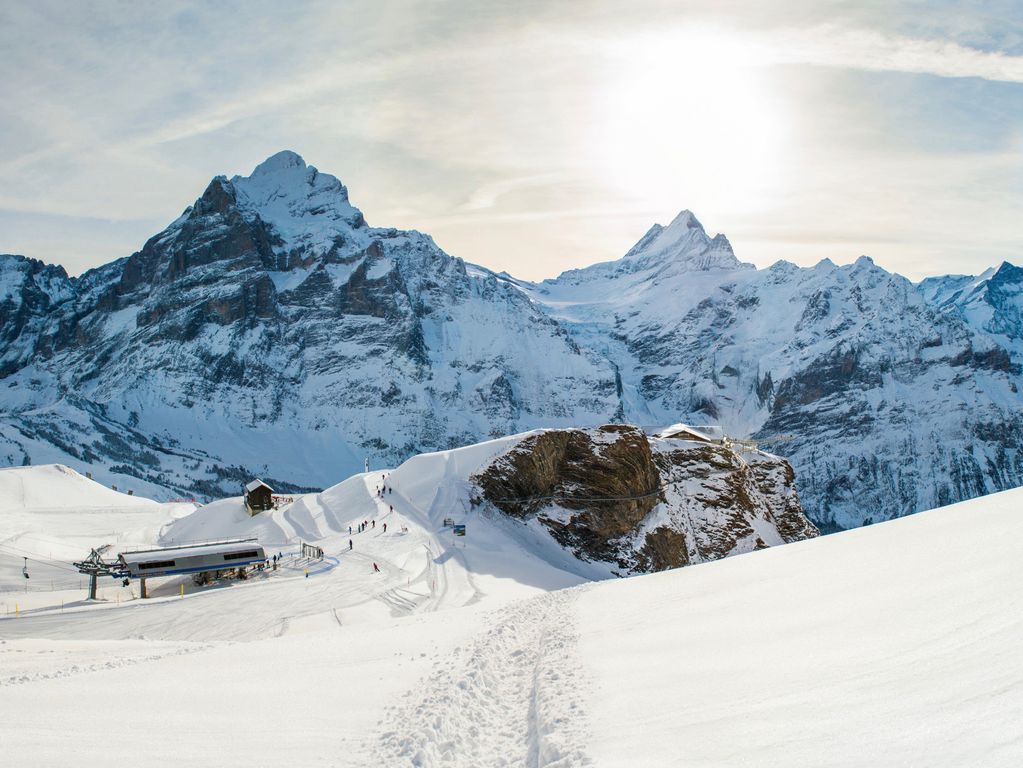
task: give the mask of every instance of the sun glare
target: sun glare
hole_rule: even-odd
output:
[[[591,140],[598,172],[614,187],[652,208],[689,207],[698,210],[756,211],[781,185],[784,163],[784,116],[754,47],[734,37],[708,30],[690,30],[632,40],[615,46],[609,58],[612,65],[596,99],[596,112]]]

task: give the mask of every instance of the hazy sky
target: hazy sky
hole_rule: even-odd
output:
[[[247,174],[263,158],[287,147],[342,180],[371,224],[428,231],[452,255],[531,279],[620,256],[655,222],[667,223],[681,208],[693,209],[709,231],[728,234],[739,257],[763,267],[782,257],[804,265],[829,257],[842,264],[864,254],[913,279],[944,272],[976,273],[1005,259],[1023,264],[1023,1],[947,2],[646,2],[383,2],[0,2],[0,249],[63,264],[72,274],[133,252],[191,203],[215,174]]]

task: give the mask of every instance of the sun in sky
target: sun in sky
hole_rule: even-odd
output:
[[[594,97],[595,106],[590,139],[593,162],[608,174],[609,183],[647,208],[655,209],[668,201],[698,201],[705,212],[762,210],[768,198],[785,184],[786,124],[787,117],[766,70],[758,65],[750,44],[708,26],[663,33],[652,33],[611,46],[605,81]]]

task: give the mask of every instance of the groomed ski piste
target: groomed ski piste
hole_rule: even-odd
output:
[[[1023,488],[874,526],[651,576],[609,580],[606,569],[578,562],[531,527],[471,507],[468,477],[522,435],[415,458],[393,470],[373,471],[249,518],[239,497],[192,509],[124,496],[50,466],[0,471],[0,543],[33,552],[29,581],[6,549],[0,579],[0,738],[5,764],[24,766],[129,761],[134,765],[517,766],[889,766],[1018,766],[1023,760],[1023,582],[1017,543],[1023,536]],[[176,577],[153,581],[151,600],[133,599],[131,588],[101,586],[101,600],[86,605],[82,590],[24,590],[25,582],[41,579],[45,562],[56,573],[67,548],[81,558],[83,545],[169,544],[250,535],[285,556],[280,570],[200,589]],[[74,481],[60,504],[33,496],[52,483],[54,472]],[[323,561],[300,557],[301,540],[324,548]],[[446,518],[467,525],[466,537],[452,537]],[[16,618],[7,607],[25,599]],[[75,504],[93,511],[75,516]]]

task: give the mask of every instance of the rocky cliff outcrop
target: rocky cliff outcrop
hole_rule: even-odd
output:
[[[802,512],[791,467],[784,460],[755,451],[743,456],[720,444],[649,437],[637,427],[613,424],[593,429],[549,430],[527,437],[471,479],[478,488],[477,503],[491,506],[508,516],[544,528],[551,537],[581,560],[610,564],[618,573],[658,571],[712,560],[768,546],[814,537],[819,533]]]

